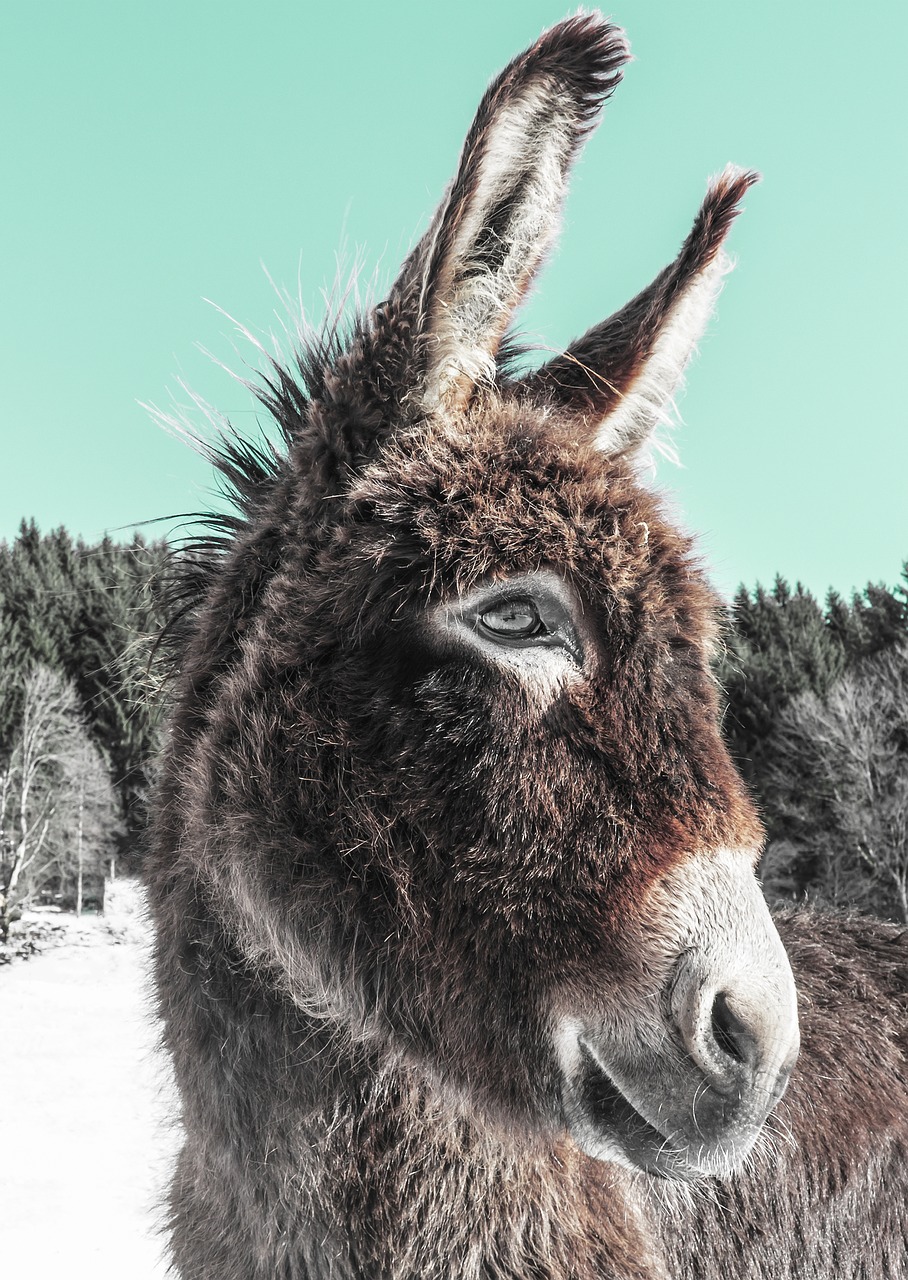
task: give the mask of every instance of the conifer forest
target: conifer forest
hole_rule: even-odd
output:
[[[93,907],[105,875],[135,872],[141,864],[145,815],[166,695],[155,643],[165,621],[166,582],[180,553],[163,542],[85,543],[61,528],[43,535],[33,522],[24,522],[15,541],[0,543],[0,943],[24,906],[53,900],[77,911]],[[716,659],[716,675],[725,697],[724,730],[733,753],[758,802],[769,836],[759,872],[770,900],[818,901],[908,923],[908,561],[898,585],[869,584],[849,600],[831,591],[824,601],[778,577],[772,587],[741,587],[726,613]]]

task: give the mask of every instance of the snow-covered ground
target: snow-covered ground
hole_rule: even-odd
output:
[[[64,918],[67,940],[41,954],[0,969],[0,1272],[11,1280],[161,1280],[166,1272],[156,1226],[161,1216],[159,1200],[178,1139],[172,1120],[174,1102],[166,1061],[156,1046],[158,1032],[150,1012],[147,977],[147,936],[135,885],[118,881],[106,917]]]

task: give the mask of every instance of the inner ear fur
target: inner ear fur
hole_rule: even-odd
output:
[[[556,232],[570,163],[620,79],[620,68],[629,55],[623,33],[597,15],[580,15],[557,24],[510,64],[489,86],[469,131],[452,186],[433,223],[404,268],[403,279],[415,270],[420,272],[417,328],[425,351],[423,398],[427,411],[464,408],[477,384],[494,382],[496,352],[514,311],[529,287]]]
[[[760,175],[730,166],[711,185],[678,257],[644,290],[618,312],[590,330],[563,353],[514,384],[518,394],[565,410],[598,447],[612,455],[634,450],[646,440],[657,423],[666,419],[671,402],[683,379],[684,370],[706,326],[724,277],[731,264],[721,249],[744,194]]]

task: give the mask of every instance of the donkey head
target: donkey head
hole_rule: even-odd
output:
[[[301,1009],[376,1052],[394,1055],[484,1110],[543,1131],[567,1127],[584,1152],[668,1176],[691,1177],[731,1166],[745,1156],[786,1083],[799,1044],[792,974],[753,875],[762,829],[721,739],[710,661],[716,603],[682,537],[638,474],[636,458],[673,396],[727,268],[720,248],[753,174],[729,170],[713,183],[677,259],[628,305],[532,374],[508,374],[501,340],[554,237],[570,164],[628,56],[621,33],[594,15],[558,24],[492,82],[469,132],[452,187],[385,301],[360,320],[351,336],[306,356],[301,383],[280,367],[262,395],[287,433],[288,454],[268,465],[225,463],[242,490],[247,514],[209,587],[184,664],[183,708],[177,721],[192,804],[204,884],[241,949]]]

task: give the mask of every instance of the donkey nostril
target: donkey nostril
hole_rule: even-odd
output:
[[[721,992],[716,995],[713,1005],[711,1016],[711,1028],[713,1039],[723,1053],[737,1062],[747,1064],[754,1056],[755,1038],[746,1025],[730,1008],[726,994]]]

